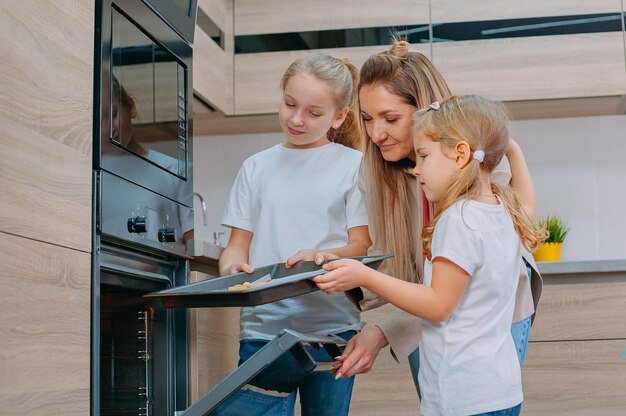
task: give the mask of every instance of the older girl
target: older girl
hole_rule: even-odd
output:
[[[223,224],[232,228],[229,242],[219,260],[220,273],[252,272],[254,267],[285,261],[302,249],[296,257],[303,259],[324,248],[341,257],[365,255],[370,244],[366,213],[357,182],[362,153],[351,147],[359,147],[360,135],[352,105],[356,103],[356,81],[359,73],[352,64],[326,55],[314,55],[296,60],[287,70],[281,81],[282,97],[279,113],[279,121],[285,136],[285,142],[254,155],[245,161],[236,179],[222,220]],[[306,333],[324,335],[335,334],[349,340],[361,327],[360,315],[343,295],[328,296],[320,291],[259,306],[242,308],[241,318],[240,362],[244,362],[284,328]],[[353,377],[337,383],[329,372],[312,373],[299,387],[302,415],[347,415],[353,384]],[[293,414],[295,391],[280,406],[276,414]],[[311,354],[324,361],[332,360],[325,351],[310,350]],[[240,414],[260,414],[256,411],[239,410]]]

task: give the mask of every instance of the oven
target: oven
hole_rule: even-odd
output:
[[[187,309],[167,309],[157,300],[143,297],[149,293],[185,285],[190,270],[183,235],[193,229],[192,192],[192,48],[196,0],[101,0],[96,2],[96,28],[94,86],[94,188],[92,271],[91,415],[170,416],[188,407],[188,367],[189,334]]]

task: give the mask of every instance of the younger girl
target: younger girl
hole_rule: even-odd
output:
[[[506,113],[502,105],[477,96],[452,97],[441,104],[435,103],[416,113],[414,143],[417,160],[414,172],[427,199],[435,205],[435,218],[424,228],[422,238],[425,257],[424,284],[411,283],[371,270],[357,262],[349,260],[336,260],[324,266],[330,272],[314,279],[320,288],[329,293],[344,291],[359,286],[365,287],[402,309],[423,319],[420,346],[420,363],[419,382],[422,393],[421,413],[425,415],[473,415],[486,413],[508,415],[518,415],[523,398],[520,367],[510,330],[522,257],[522,244],[532,251],[545,235],[534,228],[513,191],[493,184],[490,175],[507,150],[509,138]]]
[[[355,115],[351,108],[356,102],[356,82],[359,71],[351,64],[326,55],[314,55],[296,60],[287,70],[282,79],[281,86],[283,93],[279,111],[279,121],[285,135],[285,142],[254,155],[245,161],[233,186],[222,221],[224,225],[232,228],[229,242],[219,260],[221,275],[244,271],[250,273],[254,267],[288,261],[312,260],[313,252],[324,249],[342,257],[365,255],[371,244],[367,227],[367,216],[357,184],[361,153],[353,148],[359,147],[360,135]],[[284,328],[317,335],[335,334],[349,340],[361,327],[360,316],[343,294],[328,296],[320,291],[255,307],[242,308],[241,319],[240,362],[244,362]],[[353,386],[353,378],[336,382],[329,372],[312,373],[299,387],[302,415],[347,415]],[[287,415],[292,413],[296,398],[294,393],[288,396],[289,402],[281,405]],[[324,361],[333,361],[326,352],[310,350],[311,354]],[[259,414],[242,411],[238,414]]]

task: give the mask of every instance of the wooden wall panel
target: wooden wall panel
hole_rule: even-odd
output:
[[[191,346],[190,357],[190,398],[193,403],[202,395],[236,368],[239,357],[239,322],[240,308],[198,308],[190,309],[190,342]],[[191,272],[190,282],[197,282],[211,277],[203,273]]]
[[[523,414],[536,416],[569,415],[581,416],[594,415],[623,415],[626,408],[626,355],[626,339],[612,340],[562,342],[530,342],[523,370],[523,385],[525,396]]]
[[[80,151],[44,135],[9,118],[0,112],[0,121],[3,131],[0,141],[0,192],[2,196],[0,207],[0,230],[5,232],[80,250],[87,252],[91,252],[91,196],[92,192],[91,167],[91,158]]]
[[[621,0],[572,1],[568,0],[555,0],[547,2],[540,0],[529,0],[522,2],[515,0],[437,0],[431,2],[433,23],[475,21],[505,19],[590,14],[621,12]]]
[[[297,58],[315,53],[322,53],[341,58],[348,58],[359,67],[371,54],[383,51],[387,48],[383,46],[329,49],[310,51],[297,51],[235,55],[235,114],[252,114],[277,113],[281,96],[279,84],[283,74],[289,65]],[[429,55],[428,45],[414,45],[413,49]]]
[[[584,97],[612,96],[626,94],[626,73],[624,53],[623,34],[618,32],[501,39],[433,44],[433,60],[456,94],[480,94],[495,99],[507,101]]]
[[[89,254],[6,234],[0,232],[0,339],[0,408],[5,415],[85,415],[89,413],[90,358],[90,300],[91,260]]]
[[[531,341],[580,340],[626,339],[626,282],[624,278],[610,280],[597,275],[592,275],[586,279],[580,276],[557,278],[549,276],[546,280],[538,309],[537,317],[534,323],[531,337]]]
[[[305,0],[286,1],[280,0],[235,0],[235,35],[293,32],[322,30],[403,25],[428,24],[429,18],[428,10],[429,6],[429,0],[391,0],[384,2],[376,0],[363,0],[348,2],[339,2],[332,0],[309,1]]]
[[[3,58],[0,80],[2,91],[0,98],[0,114],[21,124],[40,134],[79,151],[86,156],[91,157],[92,128],[94,3],[90,2],[79,2],[71,0],[62,0],[51,2],[30,0],[17,2],[0,1],[0,46]]]
[[[21,2],[2,2],[0,7],[1,49],[4,58],[0,81],[3,93],[0,97],[0,191],[4,200],[0,207],[0,231],[7,232],[84,251],[91,251],[91,174],[92,130],[94,4],[64,0],[56,2],[25,1]]]
[[[419,415],[419,401],[409,367],[407,362],[397,363],[390,354],[389,348],[385,348],[380,353],[371,371],[356,377],[350,409],[350,415],[366,416],[391,415]],[[384,306],[362,313],[362,320],[369,325],[375,325],[385,319],[395,308],[391,305]]]

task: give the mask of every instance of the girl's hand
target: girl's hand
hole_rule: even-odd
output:
[[[322,265],[326,260],[331,259],[339,258],[338,256],[332,253],[327,252],[323,252],[315,249],[304,249],[298,251],[295,255],[291,256],[286,262],[286,267],[289,268],[298,262],[303,261],[314,261],[318,265]]]
[[[323,269],[329,272],[322,275],[317,276],[312,279],[320,289],[329,294],[347,291],[356,287],[362,286],[372,269],[358,261],[351,259],[334,260],[323,265]]]
[[[388,343],[387,339],[379,327],[375,326],[366,326],[363,330],[356,335],[348,342],[342,355],[336,358],[335,366],[333,370],[333,373],[337,379],[343,377],[350,377],[354,375],[369,372],[379,353]]]
[[[254,268],[248,264],[246,263],[242,263],[244,264],[236,264],[230,265],[227,269],[226,274],[233,274],[241,272],[244,272],[250,274],[254,272]]]

